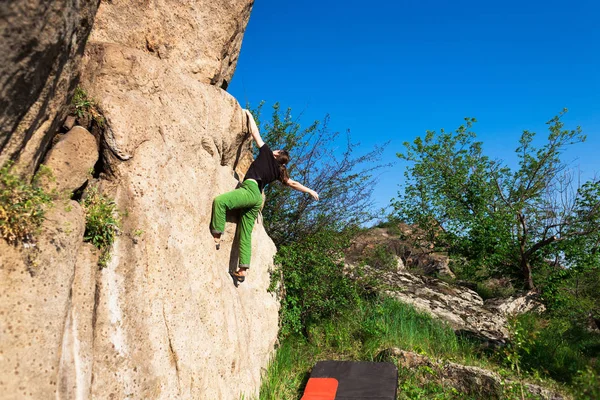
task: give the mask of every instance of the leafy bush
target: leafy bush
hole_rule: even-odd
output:
[[[520,341],[522,345],[516,347],[514,356],[518,358],[522,370],[529,372],[538,372],[560,382],[572,384],[576,378],[589,369],[596,374],[600,374],[600,365],[595,361],[600,354],[600,335],[590,331],[568,319],[551,315],[552,318],[531,313],[519,316],[516,321],[520,330]],[[599,382],[595,390],[600,390]]]
[[[330,231],[322,231],[297,242],[280,248],[275,257],[275,263],[280,266],[274,275],[276,279],[272,281],[271,290],[275,288],[278,283],[282,283],[286,294],[281,301],[280,318],[282,326],[280,334],[284,337],[291,333],[304,333],[308,323],[337,315],[343,309],[357,305],[359,297],[359,287],[343,273],[344,263],[343,249],[348,248],[350,233],[341,233]]]
[[[118,210],[114,200],[106,197],[99,193],[97,186],[91,186],[82,201],[82,206],[85,212],[86,218],[86,227],[84,237],[84,241],[91,243],[103,252],[100,262],[101,267],[105,266],[110,259],[108,249],[113,243],[117,234],[119,233],[120,225],[120,219]]]
[[[364,262],[368,265],[375,268],[384,270],[391,271],[395,270],[398,264],[397,258],[393,252],[386,246],[382,244],[380,244],[369,250],[364,258]]]
[[[579,371],[576,377],[574,382],[578,398],[585,399],[600,399],[600,374],[597,369],[595,372],[591,367],[583,371]]]
[[[12,244],[19,242],[30,242],[34,240],[33,237],[39,228],[44,219],[45,205],[51,203],[51,196],[35,185],[42,175],[50,173],[48,169],[41,167],[39,172],[34,176],[33,184],[25,181],[11,173],[12,161],[0,168],[0,236]]]

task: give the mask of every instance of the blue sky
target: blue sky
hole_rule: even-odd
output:
[[[396,153],[403,150],[402,143],[423,134],[426,130],[455,129],[467,116],[479,119],[474,129],[489,156],[514,163],[514,150],[523,129],[537,132],[540,140],[546,136],[546,121],[566,107],[570,110],[564,119],[568,128],[580,125],[588,137],[587,142],[572,148],[564,157],[588,179],[600,172],[600,96],[600,1],[443,1],[439,0],[383,1],[290,1],[256,0],[246,32],[236,72],[228,90],[243,104],[257,105],[263,99],[268,107],[277,101],[284,107],[291,107],[293,115],[302,115],[300,122],[305,125],[330,113],[332,130],[350,130],[354,141],[360,141],[366,153],[374,144],[391,142],[384,155],[384,162],[397,161]],[[399,163],[384,172],[374,193],[378,207],[385,207],[396,194],[402,181],[403,165]]]

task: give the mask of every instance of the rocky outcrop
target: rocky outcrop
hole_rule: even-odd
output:
[[[89,178],[89,166],[100,151],[94,183],[104,195],[114,198],[122,216],[121,232],[110,250],[111,257],[104,269],[98,269],[98,254],[83,242],[83,214],[79,205],[56,202],[35,247],[27,249],[0,243],[2,309],[0,313],[0,393],[2,398],[71,398],[228,399],[257,396],[262,372],[272,353],[278,331],[278,301],[267,291],[275,248],[259,220],[253,234],[253,257],[248,279],[236,288],[228,272],[237,265],[236,214],[229,215],[223,245],[216,251],[209,229],[212,201],[216,195],[234,189],[252,161],[247,122],[238,102],[223,90],[231,78],[252,1],[226,1],[102,2],[92,37],[87,47],[81,83],[103,116],[102,131],[92,130],[93,136],[77,127],[58,139],[45,160],[55,172],[57,189],[71,191]],[[59,121],[70,128],[74,121]]]
[[[505,391],[509,390],[520,395],[521,383],[510,379],[502,379],[498,373],[478,367],[462,365],[455,362],[435,360],[423,355],[395,348],[382,351],[378,358],[383,359],[395,359],[398,367],[413,370],[424,368],[427,372],[427,381],[435,380],[445,387],[452,387],[461,394],[483,399],[499,399],[506,398]],[[548,400],[562,400],[568,398],[561,394],[531,383],[522,383],[523,393],[529,398]]]
[[[350,247],[346,252],[346,258],[350,263],[357,264],[369,259],[369,255],[378,248],[385,251],[398,259],[398,269],[407,269],[424,275],[454,278],[455,276],[449,266],[449,259],[447,255],[433,251],[433,245],[423,239],[422,234],[418,229],[405,224],[400,224],[396,229],[382,228],[373,228],[363,232],[354,239]]]
[[[106,355],[94,359],[93,397],[103,398],[107,392],[121,398],[130,393],[141,398],[237,398],[242,393],[256,395],[260,384],[261,368],[266,366],[276,339],[278,324],[278,303],[267,290],[275,247],[259,223],[255,228],[251,272],[246,282],[236,289],[227,271],[237,263],[237,244],[233,244],[235,225],[229,224],[226,232],[227,242],[216,252],[209,229],[212,200],[216,195],[235,188],[251,159],[245,116],[237,101],[220,88],[197,81],[193,76],[171,69],[169,63],[142,51],[113,44],[91,42],[88,48],[83,85],[102,108],[108,129],[103,146],[106,163],[112,175],[113,192],[118,204],[129,213],[122,228],[125,234],[115,242],[111,261],[100,276],[94,353]],[[126,233],[143,231],[138,241]]]
[[[246,25],[250,16],[253,0],[222,0],[217,2],[210,0],[188,1],[168,1],[151,2],[139,0],[129,1],[104,1],[99,9],[91,41],[118,44],[125,48],[135,49],[167,62],[171,70],[188,73],[190,78],[226,89],[234,73]]]
[[[420,311],[425,312],[448,323],[457,333],[481,339],[492,344],[504,344],[509,338],[508,323],[507,318],[514,315],[530,311],[542,312],[544,308],[535,295],[530,293],[505,299],[497,299],[484,301],[476,292],[466,287],[450,283],[431,277],[413,274],[406,271],[384,271],[363,265],[360,269],[362,275],[373,278],[382,284],[386,294],[401,301],[412,305]],[[348,269],[351,273],[356,270],[357,266],[349,265]]]
[[[519,296],[511,296],[507,298],[499,298],[489,299],[485,301],[485,307],[489,310],[504,316],[518,315],[529,312],[534,312],[541,313],[545,311],[545,306],[540,301],[539,294],[534,291],[531,291]]]
[[[98,160],[98,148],[95,137],[81,126],[75,126],[69,132],[57,136],[57,141],[45,157],[44,164],[51,172],[51,176],[43,176],[41,184],[44,189],[48,192],[56,191],[60,194],[67,194],[67,196],[84,185],[92,174],[94,166]]]
[[[18,160],[17,167],[25,174],[30,174],[35,170],[57,129],[65,117],[69,100],[77,83],[81,57],[93,23],[99,0],[91,1],[59,0],[55,1],[31,0],[27,1],[6,1],[0,3],[0,53],[2,57],[0,64],[0,166],[10,159]]]

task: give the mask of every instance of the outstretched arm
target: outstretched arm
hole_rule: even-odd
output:
[[[317,192],[303,185],[298,182],[291,179],[288,179],[287,183],[286,184],[293,189],[302,192],[310,194],[314,199],[318,201],[319,200],[319,196]]]
[[[264,145],[264,141],[262,139],[260,135],[260,133],[253,116],[250,111],[245,109],[244,111],[248,119],[249,124],[250,132],[257,146],[260,148]]]

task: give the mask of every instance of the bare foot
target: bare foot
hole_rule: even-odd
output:
[[[218,250],[220,249],[221,239],[221,234],[213,234],[213,237],[216,248],[216,250]]]

